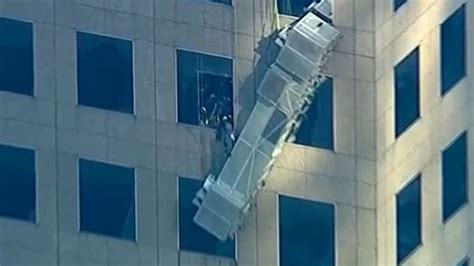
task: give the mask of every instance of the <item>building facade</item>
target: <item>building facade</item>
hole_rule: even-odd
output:
[[[293,143],[286,144],[243,228],[233,240],[220,243],[191,221],[196,209],[191,200],[208,173],[217,173],[225,160],[222,144],[215,140],[215,124],[212,119],[216,98],[228,104],[218,111],[231,118],[237,131],[243,127],[256,99],[256,89],[271,61],[269,54],[272,33],[302,13],[308,0],[0,0],[0,265],[101,265],[219,266],[380,265],[467,265],[474,254],[474,206],[468,202],[474,198],[473,133],[474,0],[333,0],[333,23],[344,35],[326,67],[328,79],[321,87]]]

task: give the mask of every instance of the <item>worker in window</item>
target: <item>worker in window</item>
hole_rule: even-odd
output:
[[[224,115],[220,120],[216,129],[216,140],[221,141],[223,142],[225,154],[226,156],[230,156],[230,154],[234,145],[236,139],[235,137],[233,125],[232,121],[232,117],[229,115]]]

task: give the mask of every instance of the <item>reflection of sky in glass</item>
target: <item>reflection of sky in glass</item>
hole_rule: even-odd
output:
[[[279,196],[279,236],[280,258],[280,266],[306,266],[310,265],[325,266],[331,266],[335,265],[335,210],[334,205],[325,203],[284,196]]]
[[[0,145],[0,216],[8,217],[22,220],[35,221],[36,197],[36,188],[35,153],[33,150],[8,146],[4,145]]]
[[[34,82],[33,63],[33,25],[30,23],[13,20],[4,18],[0,18],[0,90],[5,91],[28,95],[33,95]]]
[[[109,164],[81,159],[79,161],[80,189],[80,230],[110,236],[131,240],[135,241],[135,169]]]
[[[421,244],[421,176],[419,175],[401,191],[398,194],[396,200],[396,210],[397,230],[396,234],[397,248],[397,263],[399,263],[405,259],[413,250]]]
[[[442,179],[443,207],[442,205],[443,220],[445,221],[455,213],[467,200],[467,137],[466,133],[463,133],[448,147],[442,152]]]
[[[400,136],[419,116],[419,50],[417,47],[399,63],[395,67],[395,134],[396,137]]]
[[[77,67],[78,89],[78,103],[82,105],[115,111],[129,113],[133,113],[133,69],[132,42],[124,40],[91,34],[79,32],[76,34],[77,40]]]

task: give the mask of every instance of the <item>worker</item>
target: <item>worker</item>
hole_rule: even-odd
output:
[[[231,155],[230,154],[233,148],[236,139],[235,138],[234,130],[231,116],[227,115],[224,115],[220,120],[218,126],[216,130],[216,139],[223,142],[225,154],[227,157]]]

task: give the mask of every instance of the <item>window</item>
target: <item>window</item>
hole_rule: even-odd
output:
[[[235,258],[235,241],[229,239],[224,242],[222,242],[196,224],[193,220],[194,216],[197,211],[197,207],[192,202],[195,195],[202,186],[202,181],[180,177],[179,180],[179,242],[180,250],[184,250],[202,253],[217,256],[233,259]]]
[[[291,266],[318,265],[331,266],[335,265],[335,207],[331,204],[300,199],[284,196],[279,196],[279,242],[280,266]]]
[[[80,231],[88,232],[135,241],[135,176],[134,169],[115,165],[82,159],[79,160],[80,190],[79,194],[80,200]]]
[[[86,33],[78,32],[76,36],[77,38],[77,64],[78,86],[78,104],[86,106],[127,113],[133,113],[133,69],[132,42],[130,41]]]
[[[0,90],[26,95],[30,95],[33,96],[34,80],[33,63],[33,27],[32,23],[25,22],[4,18],[0,18],[0,74]]]
[[[443,221],[446,222],[457,210],[461,208],[463,204],[467,202],[468,187],[467,170],[467,138],[466,133],[463,133],[451,144],[442,153],[442,207]]]
[[[35,154],[34,150],[27,149],[3,145],[0,144],[0,216],[22,220],[36,222],[36,193]]]
[[[441,26],[441,90],[441,94],[444,95],[459,81],[466,75],[466,30],[465,5],[462,5],[459,9],[454,12],[447,20],[445,20]]]
[[[292,16],[297,16],[295,17],[301,16],[304,12],[305,8],[307,7],[314,2],[320,3],[320,0],[277,0],[277,5],[279,15],[280,14]]]
[[[404,188],[396,195],[396,222],[397,230],[396,234],[397,262],[398,264],[405,260],[421,243],[421,175],[418,175]]]
[[[228,5],[232,5],[232,0],[210,0],[211,2],[224,4]]]
[[[317,92],[310,107],[306,113],[303,121],[296,135],[295,143],[321,148],[331,150],[333,149],[333,78],[328,78],[317,90]]]
[[[395,67],[395,136],[398,137],[416,121],[419,117],[419,50],[417,47]]]
[[[232,75],[233,71],[232,60],[226,58],[202,54],[181,50],[177,50],[177,74],[178,78],[177,82],[178,90],[178,122],[188,124],[206,126],[216,129],[217,123],[217,119],[227,115],[232,122],[233,112],[233,90]]]
[[[465,258],[460,262],[456,265],[458,266],[469,266],[469,258],[467,257]]]
[[[396,11],[403,5],[408,1],[406,0],[393,0],[393,10]]]

